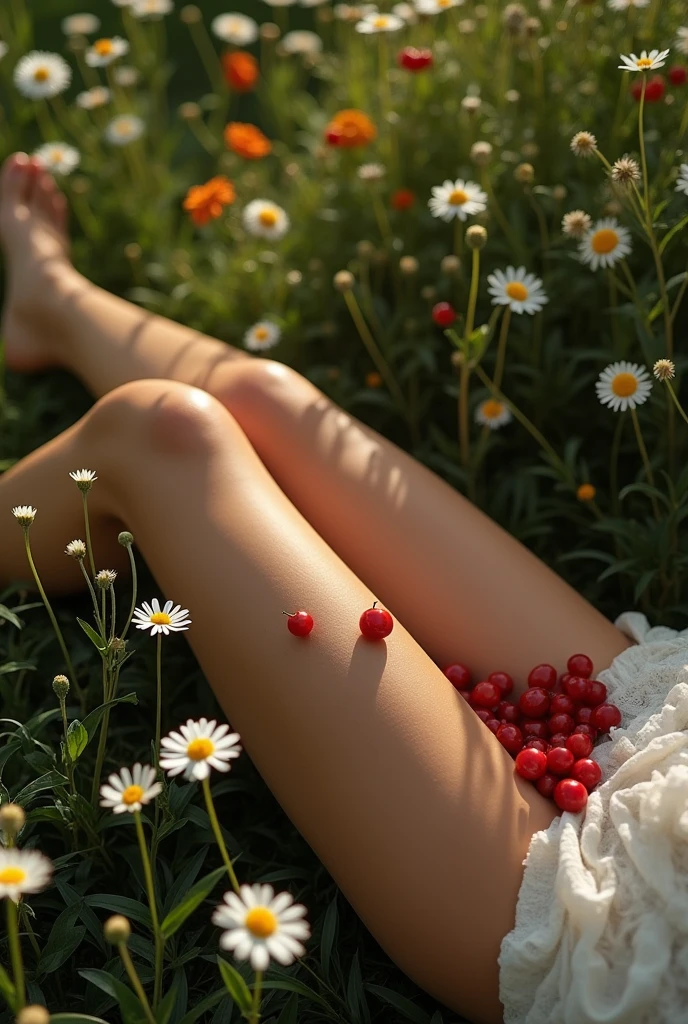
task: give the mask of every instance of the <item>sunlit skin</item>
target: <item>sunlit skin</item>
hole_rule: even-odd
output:
[[[82,575],[63,549],[82,530],[81,501],[68,472],[86,465],[99,475],[89,496],[92,534],[99,563],[126,573],[128,556],[116,540],[119,529],[130,529],[161,590],[194,611],[188,639],[229,720],[267,784],[392,960],[434,997],[475,1022],[500,1022],[497,959],[502,938],[512,928],[525,855],[533,832],[550,825],[557,808],[515,773],[511,757],[471,710],[439,667],[461,660],[479,680],[498,668],[514,676],[516,702],[532,666],[544,662],[563,672],[572,652],[586,651],[600,671],[631,642],[575,591],[439,477],[337,406],[312,384],[282,363],[250,355],[144,311],[89,284],[68,261],[64,201],[50,176],[22,154],[7,161],[0,182],[0,231],[10,274],[3,330],[10,371],[59,366],[78,375],[98,401],[84,418],[0,477],[0,510],[29,502],[40,511],[30,529],[34,556],[49,591],[75,591]],[[0,532],[0,588],[27,575],[20,527],[12,523]],[[394,617],[394,631],[374,642],[360,634],[359,619],[376,601]],[[311,614],[316,625],[307,640],[289,633],[282,613],[302,608]]]

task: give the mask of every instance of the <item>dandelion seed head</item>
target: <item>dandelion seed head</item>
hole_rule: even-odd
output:
[[[591,133],[584,130],[575,134],[571,140],[570,147],[574,154],[579,157],[587,158],[593,155],[597,148],[597,138]]]
[[[653,373],[656,379],[660,381],[665,381],[673,379],[675,376],[675,366],[674,362],[668,359],[658,359],[653,366]]]

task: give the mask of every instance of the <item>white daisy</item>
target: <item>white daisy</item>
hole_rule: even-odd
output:
[[[228,892],[224,894],[223,903],[213,912],[212,923],[225,930],[218,941],[222,949],[231,950],[238,960],[249,960],[254,971],[264,971],[269,965],[271,958],[286,966],[305,953],[305,949],[301,941],[310,938],[310,928],[304,918],[308,908],[295,902],[289,892],[281,892],[276,897],[272,885],[256,883],[252,885],[241,884],[239,894]]]
[[[622,11],[627,10],[633,7],[640,8],[648,7],[650,0],[608,0],[608,6],[611,10],[618,11]]]
[[[61,26],[63,33],[68,36],[79,35],[87,35],[97,32],[101,23],[99,18],[96,15],[88,13],[82,13],[69,16],[63,19]]]
[[[579,254],[582,262],[590,264],[592,270],[596,270],[600,267],[612,267],[620,260],[631,253],[632,249],[630,232],[619,224],[615,218],[605,218],[596,222],[579,244]]]
[[[607,405],[615,411],[624,411],[629,408],[633,409],[645,402],[649,396],[652,388],[652,382],[646,369],[637,364],[625,361],[621,361],[609,365],[599,376],[596,386],[597,397],[603,405]]]
[[[76,105],[83,109],[90,110],[98,108],[108,103],[111,98],[111,93],[108,88],[100,86],[96,86],[80,93],[76,97]]]
[[[293,6],[296,2],[296,0],[264,0],[264,2],[268,4],[268,6],[275,8],[280,7],[284,7]]]
[[[476,423],[486,426],[494,431],[511,422],[513,417],[509,408],[505,404],[491,398],[480,403],[475,412],[475,419]]]
[[[105,139],[113,145],[121,146],[126,145],[137,140],[143,135],[145,126],[143,120],[135,115],[120,115],[109,122],[105,130]]]
[[[162,17],[172,12],[174,7],[172,0],[133,0],[131,7],[132,12],[138,19],[158,18]]]
[[[432,214],[448,222],[457,217],[463,221],[469,216],[483,212],[487,205],[487,194],[474,182],[465,182],[462,178],[455,181],[445,180],[442,186],[433,186],[432,191],[432,197],[428,204]]]
[[[520,314],[525,312],[531,315],[542,310],[543,306],[549,301],[543,289],[542,281],[533,274],[526,272],[526,268],[522,266],[516,269],[512,266],[508,266],[506,272],[498,270],[488,276],[489,293],[492,297],[492,305],[508,305],[513,312]]]
[[[281,41],[281,45],[284,52],[290,54],[312,54],[320,52],[324,46],[321,38],[317,33],[305,30],[294,30],[286,34]]]
[[[134,86],[139,81],[140,75],[139,71],[135,67],[127,65],[120,65],[113,70],[113,77],[116,84],[123,88],[128,88]]]
[[[14,70],[14,83],[21,94],[32,99],[51,98],[63,92],[71,82],[72,74],[70,66],[59,54],[42,51],[33,51],[20,59]]]
[[[75,539],[67,544],[65,551],[66,554],[76,559],[80,560],[85,558],[87,553],[86,543],[80,539]]]
[[[216,16],[211,23],[211,30],[215,36],[225,42],[240,46],[244,46],[252,43],[258,38],[259,30],[257,22],[253,19],[243,14],[237,13],[227,13]]]
[[[158,598],[153,598],[151,603],[143,602],[141,608],[136,607],[132,621],[138,629],[150,629],[152,636],[158,633],[168,634],[174,632],[187,630],[192,623],[188,615],[188,609],[182,609],[180,605],[175,605],[169,599],[161,609]]]
[[[22,526],[28,526],[33,522],[37,513],[37,509],[29,505],[20,505],[12,508],[12,515],[19,521]]]
[[[129,51],[129,44],[125,39],[116,36],[109,38],[103,38],[96,40],[90,48],[86,51],[85,56],[86,63],[92,67],[102,67],[107,66],[120,57],[126,55]]]
[[[620,57],[624,64],[618,66],[620,70],[629,71],[640,71],[644,72],[656,69],[664,66],[665,60],[671,50],[668,49],[660,51],[655,49],[648,52],[644,49],[639,57],[632,52],[629,57],[621,54]]]
[[[68,175],[77,167],[80,161],[80,154],[77,149],[64,143],[46,143],[35,150],[33,155],[38,159],[45,168],[54,174]]]
[[[462,5],[465,0],[415,0],[415,6],[416,10],[419,14],[428,15],[438,14],[448,9]]]
[[[281,239],[287,232],[290,226],[290,221],[286,212],[276,204],[268,200],[256,199],[249,203],[243,211],[243,224],[247,231],[252,235],[273,240]]]
[[[269,321],[260,321],[251,327],[244,335],[244,346],[251,351],[263,351],[271,348],[278,344],[281,336],[281,330],[277,325]]]
[[[97,480],[97,476],[96,472],[85,468],[75,471],[71,471],[69,474],[70,478],[76,483],[78,488],[83,491],[88,491]]]
[[[392,14],[386,14],[375,12],[363,17],[355,26],[356,31],[363,34],[372,34],[380,32],[392,32],[397,31],[404,27],[405,23],[400,17]]]
[[[384,166],[378,163],[369,163],[358,166],[357,174],[360,180],[365,181],[377,181],[382,179],[386,175],[386,170]]]
[[[688,27],[680,27],[677,31],[676,41],[675,44],[678,51],[684,55],[688,55]]]
[[[0,40],[0,60],[7,54],[9,47],[4,41]]]
[[[408,24],[417,24],[417,12],[412,3],[406,2],[397,2],[392,8],[392,13],[401,18]]]
[[[229,725],[223,724],[218,726],[216,720],[201,718],[198,722],[188,719],[185,725],[180,726],[179,732],[173,731],[161,740],[160,766],[172,777],[183,773],[187,780],[203,780],[209,776],[211,767],[223,772],[229,771],[231,766],[229,762],[240,755],[242,749],[238,742],[240,737],[238,733],[229,733]]]
[[[131,771],[127,768],[122,768],[118,774],[114,773],[109,776],[108,783],[101,786],[100,791],[101,797],[100,806],[112,809],[115,814],[126,812],[133,813],[138,812],[162,791],[162,786],[160,782],[156,782],[156,770],[152,766],[136,763]]]
[[[679,173],[676,185],[676,191],[688,195],[688,163],[684,164],[680,164]]]
[[[23,894],[40,892],[49,884],[52,873],[52,864],[49,859],[36,850],[0,847],[0,898],[8,898],[17,903]]]

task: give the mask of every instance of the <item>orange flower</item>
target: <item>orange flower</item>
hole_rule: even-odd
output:
[[[402,188],[395,191],[392,195],[390,201],[393,208],[397,210],[406,210],[413,206],[416,198],[414,193],[411,190]]]
[[[225,52],[222,56],[222,67],[227,84],[237,92],[247,92],[253,89],[259,77],[259,66],[255,56],[245,51]]]
[[[225,143],[228,148],[245,159],[259,159],[269,154],[272,149],[271,141],[255,125],[233,122],[227,125],[224,132]]]
[[[378,388],[382,386],[383,380],[379,372],[375,371],[371,371],[367,373],[365,380],[366,384],[369,388]]]
[[[335,115],[327,126],[325,132],[325,139],[331,145],[346,148],[351,148],[368,145],[376,136],[377,131],[375,126],[365,113],[356,109],[347,109],[339,112]]]
[[[596,489],[591,483],[584,483],[579,486],[577,490],[577,497],[579,501],[586,502],[594,500],[596,493]]]
[[[188,211],[193,222],[200,226],[207,224],[211,219],[215,219],[221,216],[224,207],[234,202],[236,194],[233,184],[225,176],[216,176],[203,185],[190,187],[182,207]]]

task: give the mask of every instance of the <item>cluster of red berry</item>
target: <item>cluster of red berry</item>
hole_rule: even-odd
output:
[[[515,759],[515,770],[520,776],[533,782],[543,796],[552,797],[561,811],[580,812],[586,807],[588,795],[601,780],[601,768],[590,756],[596,738],[621,724],[621,712],[616,706],[607,702],[607,687],[593,677],[593,663],[587,655],[577,654],[568,659],[566,672],[559,677],[555,668],[548,664],[537,665],[528,675],[528,688],[515,703],[506,699],[513,689],[514,681],[507,672],[495,672],[473,686],[470,671],[461,664],[448,665],[443,671],[480,718]],[[555,692],[558,681],[562,692]]]

